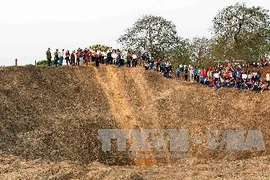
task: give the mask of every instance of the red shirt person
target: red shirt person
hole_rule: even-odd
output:
[[[65,54],[65,58],[67,66],[69,64],[71,64],[70,59],[70,53],[68,49]]]

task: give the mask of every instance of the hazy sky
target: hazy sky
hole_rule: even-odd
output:
[[[148,14],[159,15],[172,22],[176,25],[179,36],[186,38],[199,37],[211,37],[209,30],[211,26],[211,22],[216,14],[226,6],[235,4],[237,2],[244,2],[249,6],[261,6],[266,9],[270,9],[270,0],[247,0],[243,1],[231,0],[187,0],[183,1],[179,0],[136,0],[132,1],[124,0],[99,0],[95,1],[87,0],[9,0],[7,1],[1,1],[0,22],[0,65],[14,65],[14,58],[18,58],[19,65],[29,64],[33,64],[35,60],[45,59],[45,52],[49,46],[53,52],[56,48],[73,50],[79,47],[83,48],[96,43],[105,44],[114,47],[119,47],[116,42],[118,37],[139,18],[143,15]]]

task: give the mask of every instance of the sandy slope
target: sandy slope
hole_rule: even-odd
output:
[[[171,179],[198,178],[202,179],[217,178],[229,178],[268,177],[269,173],[270,109],[270,93],[239,92],[234,89],[220,89],[217,93],[211,88],[189,83],[162,78],[161,74],[151,71],[145,71],[139,68],[133,69],[103,66],[99,68],[91,67],[62,67],[58,68],[38,67],[12,67],[0,69],[0,134],[0,149],[2,153],[0,160],[0,173],[3,178],[24,179],[32,179],[42,177],[46,179],[51,178],[68,179],[72,178],[95,179],[121,179]],[[186,159],[154,158],[130,158],[129,152],[102,152],[101,143],[97,137],[98,129],[189,129],[189,148]],[[212,150],[206,147],[207,136],[207,130],[227,130],[229,129],[241,129],[246,131],[250,129],[260,130],[263,135],[266,151],[240,151]],[[198,136],[203,144],[197,144],[193,142]],[[112,150],[117,148],[114,142]],[[252,177],[251,170],[256,172]],[[154,150],[150,154],[157,154]],[[167,150],[164,154],[170,154]]]

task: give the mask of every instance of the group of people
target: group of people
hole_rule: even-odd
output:
[[[270,87],[270,74],[268,71],[263,82],[262,77],[260,71],[247,71],[242,69],[238,67],[236,68],[221,66],[217,68],[213,68],[205,69],[183,65],[179,65],[176,70],[176,78],[179,79],[182,73],[185,81],[197,82],[211,87],[215,87],[215,90],[217,90],[221,87],[235,87],[240,90],[246,91],[247,90],[251,90],[259,92],[270,90],[269,85]]]
[[[54,65],[55,66],[60,66],[64,65],[64,59],[66,65],[77,66],[82,66],[84,63],[87,67],[89,64],[89,62],[94,62],[96,67],[98,67],[100,63],[108,65],[113,65],[122,66],[126,65],[128,67],[136,67],[138,63],[139,59],[138,57],[138,53],[132,51],[122,52],[118,49],[114,49],[110,48],[105,52],[99,51],[95,49],[93,50],[89,48],[85,48],[85,49],[78,48],[76,52],[75,50],[71,51],[62,49],[60,52],[57,48],[53,54],[52,55],[50,47],[47,51],[46,51],[46,55],[48,66]]]
[[[235,87],[240,90],[246,91],[247,90],[251,90],[259,92],[270,90],[270,72],[267,72],[264,82],[262,77],[260,71],[248,71],[242,70],[252,67],[258,70],[258,67],[265,67],[269,65],[265,60],[261,60],[260,62],[256,63],[247,63],[243,66],[239,65],[234,66],[234,68],[222,65],[217,68],[210,68],[206,69],[195,67],[190,66],[192,65],[179,65],[175,70],[175,78],[179,79],[183,78],[183,80],[193,82],[197,82],[201,84],[213,87],[217,90],[221,87]],[[169,78],[174,78],[172,65],[170,61],[158,60],[154,61],[150,60],[146,61],[145,68],[147,70],[152,69],[156,69],[157,71],[162,73],[164,77]]]
[[[158,72],[164,73],[163,74],[163,76],[167,78],[173,78],[173,68],[171,63],[168,59],[167,61],[165,60],[159,59],[161,60],[157,59],[156,61],[152,60],[146,60],[145,67],[146,70],[155,68],[157,71]]]
[[[68,52],[70,50],[66,50],[59,51],[57,48],[53,54],[53,66],[62,66],[65,60],[66,65],[78,66],[82,66],[83,62],[87,67],[90,62],[94,62],[95,66],[98,67],[100,63],[108,65],[135,67],[139,64],[144,66],[145,70],[154,69],[159,72],[163,73],[163,76],[167,78],[174,78],[172,65],[170,61],[160,60],[159,59],[155,60],[149,58],[148,54],[141,54],[137,52],[130,51],[122,52],[118,49],[114,49],[110,48],[105,52],[101,52],[97,50],[92,50],[89,48],[81,49],[80,47],[77,51]],[[262,92],[270,89],[270,76],[269,72],[267,73],[264,82],[262,79],[260,71],[245,71],[242,66],[235,66],[234,68],[226,66],[221,66],[217,68],[212,68],[206,69],[195,67],[190,66],[192,65],[179,65],[175,70],[175,78],[180,80],[182,76],[185,81],[197,82],[208,86],[213,87],[217,90],[221,87],[236,87],[237,89],[246,91],[247,90],[260,91]],[[249,67],[251,66],[256,67],[258,66],[263,67],[268,65],[263,59],[258,63],[245,64],[245,67]],[[46,54],[49,67],[52,63],[52,55],[49,47]]]

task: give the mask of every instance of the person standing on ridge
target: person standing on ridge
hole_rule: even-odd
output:
[[[56,51],[54,54],[54,65],[57,66],[58,66],[59,56],[59,52],[57,48]]]
[[[137,57],[136,52],[133,52],[132,55],[132,67],[136,67],[137,65]]]
[[[71,60],[71,65],[74,66],[75,66],[75,58],[76,60],[75,51],[74,49],[71,54],[71,58],[70,56]]]
[[[86,49],[85,50],[85,57],[84,55],[85,59],[86,66],[88,66],[88,64],[91,54],[90,50]]]
[[[106,64],[106,65],[111,64],[112,64],[112,53],[110,48],[107,53]]]
[[[80,57],[79,66],[82,66],[83,64],[84,59],[85,55],[84,51],[81,49],[80,50]]]
[[[70,53],[68,49],[65,54],[66,65],[70,64],[71,66],[70,57]]]
[[[132,52],[131,54],[130,50],[128,50],[127,55],[127,67],[131,67],[132,65]]]
[[[62,50],[63,51],[58,54],[60,54],[59,57],[60,55],[60,60],[59,65],[62,66],[63,64],[64,57],[65,53],[63,48]]]
[[[95,51],[95,66],[98,67],[99,67],[99,53],[96,49]]]
[[[79,48],[76,53],[76,65],[79,66],[80,64],[80,57],[81,53],[80,52],[80,48]]]
[[[188,75],[189,71],[187,65],[184,70],[184,76],[186,82],[188,79]]]
[[[51,66],[51,60],[52,56],[51,55],[50,48],[48,48],[48,50],[46,52],[46,57],[48,65],[49,66]]]

